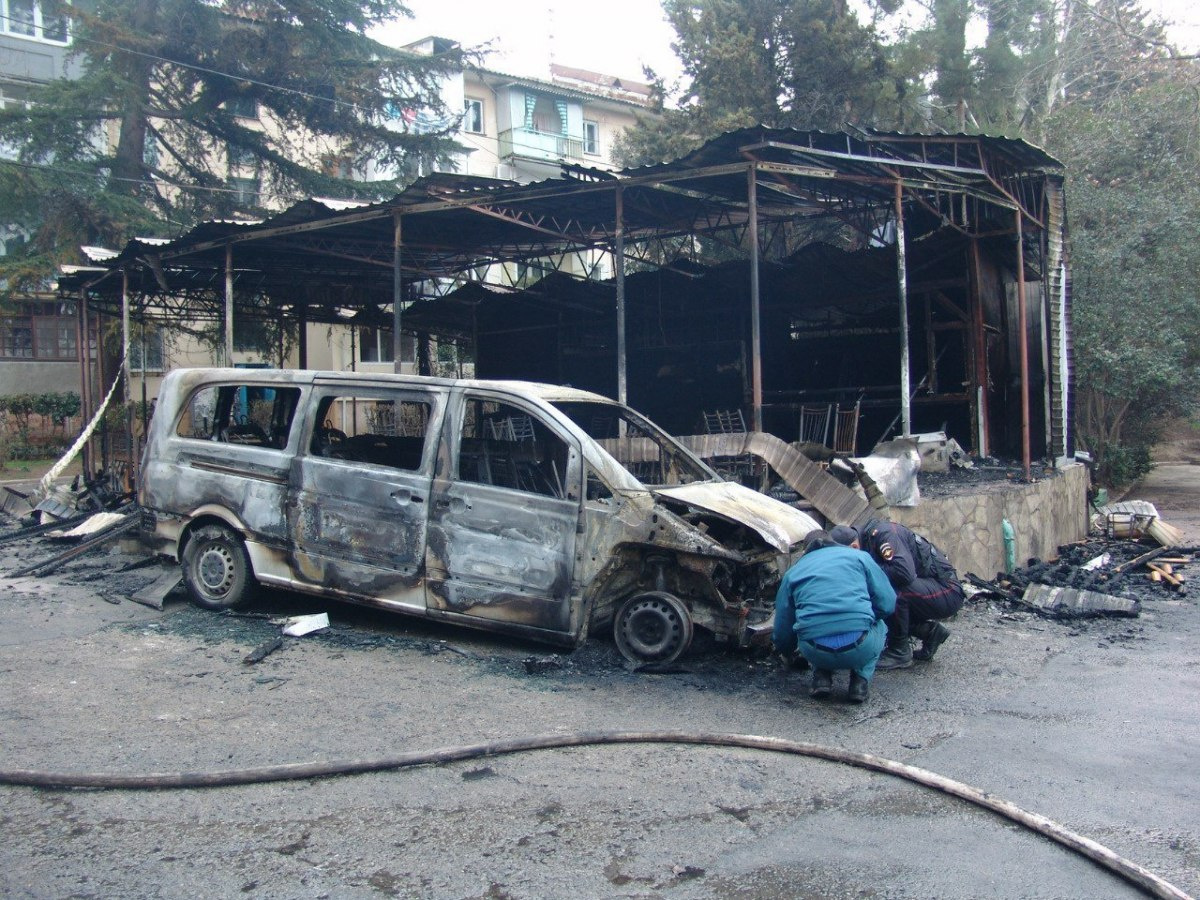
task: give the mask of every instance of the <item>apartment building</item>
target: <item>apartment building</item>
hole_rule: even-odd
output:
[[[548,80],[515,76],[488,69],[468,69],[444,81],[441,98],[446,110],[463,110],[454,138],[464,149],[453,161],[453,170],[463,174],[528,183],[559,176],[564,165],[610,171],[619,168],[613,158],[614,140],[651,109],[650,85],[552,63]],[[309,366],[337,370],[394,371],[391,331],[367,328],[330,330],[328,326],[310,326]],[[492,265],[483,279],[500,284],[525,286],[551,268],[582,276],[584,268],[594,279],[612,276],[609,254],[597,254],[594,260],[571,259],[548,261],[544,271],[528,264]],[[406,46],[410,51],[427,54],[442,52],[453,45],[446,38],[430,37]],[[443,347],[432,349],[433,365],[453,373],[458,359],[453,348]],[[416,371],[416,341],[410,337],[402,343],[402,365],[405,371]],[[414,113],[411,120],[419,122],[421,113]]]
[[[650,86],[584,70],[553,64],[549,80],[518,77],[485,69],[468,69],[443,78],[440,95],[448,116],[439,118],[428,111],[397,109],[394,128],[453,128],[462,152],[454,155],[448,168],[459,173],[526,183],[560,175],[563,165],[609,170],[616,168],[612,154],[615,138],[650,107]],[[78,319],[74,303],[58,301],[50,292],[22,303],[12,315],[0,315],[0,391],[7,393],[54,390],[79,390]],[[310,324],[304,337],[309,368],[394,372],[393,337],[388,329]],[[214,364],[213,349],[178,331],[137,325],[131,337],[131,369],[136,397],[145,381],[147,396],[154,397],[162,374],[172,367]],[[37,0],[0,0],[0,4],[32,6],[32,33],[8,35],[17,45],[26,44],[26,59],[4,85],[5,97],[20,97],[20,84],[48,80],[62,72],[69,35],[41,16]],[[271,185],[263,184],[252,161],[231,152],[227,161],[228,183],[247,209],[271,205]],[[264,360],[261,337],[235,324],[233,364],[246,366],[279,365],[278,350]],[[375,180],[396,174],[371,167],[361,172],[340,163],[336,148],[313,145],[309,150],[333,173],[349,179]],[[533,267],[495,266],[485,278],[515,284],[540,275]],[[437,53],[454,46],[447,38],[428,37],[405,48],[417,53]],[[247,127],[273,128],[252,103],[235,112]],[[449,373],[458,363],[454,348],[432,348],[434,365]],[[409,372],[417,369],[417,344],[412,337],[402,341],[402,369]],[[601,258],[591,268],[592,277],[607,277],[609,261]],[[284,365],[300,364],[295,346],[283,358]],[[559,269],[581,265],[558,262]],[[13,18],[2,20],[12,28]]]
[[[11,305],[7,313],[0,316],[0,392],[23,393],[80,390],[79,341],[75,303],[59,301],[49,280]],[[0,104],[26,104],[31,87],[77,71],[68,60],[69,32],[66,18],[53,12],[53,5],[37,0],[0,0]],[[7,255],[23,245],[28,236],[17,229],[0,225],[0,255]],[[0,158],[15,159],[14,148],[0,146]]]

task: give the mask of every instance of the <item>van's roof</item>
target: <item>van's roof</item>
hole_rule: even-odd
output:
[[[594,402],[614,404],[614,400],[599,394],[566,386],[516,380],[457,379],[381,372],[351,372],[316,370],[229,368],[194,368],[174,370],[176,377],[193,381],[199,380],[285,383],[304,384],[328,380],[407,384],[423,384],[504,390],[536,397],[547,402]]]

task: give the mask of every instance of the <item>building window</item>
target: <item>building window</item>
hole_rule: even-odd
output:
[[[556,99],[543,95],[525,94],[525,127],[540,132],[552,134],[567,134],[567,105],[565,100]]]
[[[39,304],[40,303],[16,303],[15,314],[0,317],[0,358],[7,359],[67,360],[77,359],[77,326],[74,303]]]
[[[359,327],[359,361],[366,363],[383,363],[394,362],[394,353],[393,332],[389,329],[378,329],[370,327]],[[416,336],[402,333],[401,342],[402,363],[412,363],[416,361]]]
[[[244,207],[256,207],[261,205],[260,198],[261,185],[259,179],[253,178],[234,177],[229,179],[230,188],[234,205]]]
[[[143,161],[144,165],[151,169],[156,169],[159,164],[160,156],[159,143],[155,135],[151,133],[147,133],[145,139],[143,150]]]
[[[229,165],[231,169],[253,168],[256,163],[256,155],[251,149],[229,143],[227,146],[227,154]]]
[[[68,40],[67,18],[60,12],[62,4],[57,0],[0,0],[0,11],[4,15],[0,22],[0,29],[11,34],[37,38],[51,42],[65,44]]]
[[[224,103],[224,108],[231,114],[238,118],[251,119],[258,119],[258,103],[253,97],[241,96],[228,99]]]
[[[10,107],[18,109],[31,107],[28,97],[29,92],[27,86],[12,84],[5,84],[0,87],[0,108],[6,108]],[[15,159],[15,150],[12,155]]]
[[[483,112],[483,104],[481,100],[467,98],[465,105],[464,130],[468,132],[480,134],[484,133]]]
[[[349,156],[327,155],[322,160],[323,173],[328,177],[349,180],[354,179],[354,170],[352,161]]]
[[[584,120],[583,125],[584,132],[583,137],[583,153],[591,155],[599,155],[599,127],[597,122]]]
[[[146,328],[144,335],[136,332],[131,336],[129,350],[131,371],[164,372],[164,357],[162,333],[156,328]]]
[[[0,319],[0,358],[15,359],[32,359],[34,355],[33,350],[33,326],[31,317],[21,316],[9,316]]]

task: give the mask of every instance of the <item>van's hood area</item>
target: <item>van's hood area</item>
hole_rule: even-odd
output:
[[[742,524],[756,532],[771,546],[782,553],[788,552],[790,548],[820,526],[812,517],[772,498],[732,482],[702,483],[654,489],[653,494],[685,503]]]

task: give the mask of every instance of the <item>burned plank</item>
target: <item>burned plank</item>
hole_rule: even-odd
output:
[[[1139,601],[1097,592],[1066,587],[1057,587],[1034,583],[1028,586],[1020,599],[1021,603],[1032,608],[1037,612],[1057,618],[1067,618],[1105,616],[1134,617],[1139,615],[1141,605]]]
[[[283,647],[283,639],[280,635],[269,640],[262,643],[249,653],[243,660],[243,664],[248,665],[252,665],[256,664],[272,653]]]
[[[50,531],[66,526],[83,522],[93,514],[89,512],[69,518],[43,524],[26,526],[16,531],[0,536],[0,545],[18,541],[38,536]]]
[[[129,595],[130,600],[159,610],[163,610],[165,597],[182,581],[182,574],[178,567],[172,567],[168,570],[163,572],[150,584]]]
[[[65,563],[95,548],[135,529],[139,526],[139,519],[135,516],[131,516],[125,521],[94,537],[50,558],[10,573],[5,577],[12,578],[45,574]]]

